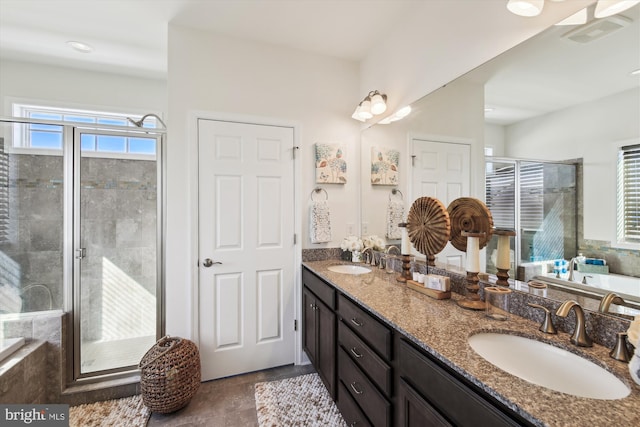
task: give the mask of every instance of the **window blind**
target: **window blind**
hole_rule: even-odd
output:
[[[618,241],[630,243],[640,243],[640,144],[636,144],[628,146],[621,147],[618,153],[617,210],[617,219]]]
[[[490,211],[496,228],[506,228],[511,229],[515,228],[515,164],[491,163],[487,169],[486,178],[486,204]]]
[[[9,211],[9,157],[5,150],[4,138],[0,137],[0,243],[8,242]]]

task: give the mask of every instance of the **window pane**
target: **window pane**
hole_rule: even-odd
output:
[[[81,150],[84,151],[95,151],[96,149],[96,135],[82,134],[81,137]]]
[[[105,136],[97,136],[97,151],[118,152],[125,152],[126,148],[125,137]]]
[[[95,123],[96,119],[91,117],[74,115],[65,115],[64,117],[64,121],[74,122],[89,123]]]
[[[145,138],[129,138],[129,152],[137,154],[155,154],[156,152],[155,143],[155,139]]]
[[[62,149],[62,134],[58,133],[35,131],[30,132],[31,144],[30,144],[32,148]]]
[[[101,124],[112,125],[121,126],[125,126],[127,125],[127,121],[126,119],[108,118],[98,118],[98,123]]]
[[[51,113],[35,112],[31,112],[28,116],[34,119],[53,120],[61,121],[62,119],[62,115],[60,114]]]

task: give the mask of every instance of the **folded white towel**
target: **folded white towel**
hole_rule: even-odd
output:
[[[310,237],[311,243],[319,243],[330,242],[332,239],[331,235],[330,212],[329,204],[325,199],[320,201],[312,201],[310,209]]]
[[[390,200],[388,205],[387,212],[387,232],[386,237],[389,239],[401,239],[402,235],[402,229],[397,224],[404,222],[404,204],[402,200]]]

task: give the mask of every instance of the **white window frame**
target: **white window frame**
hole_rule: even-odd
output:
[[[139,119],[145,114],[139,110],[125,111],[120,108],[114,108],[66,104],[48,101],[14,98],[8,97],[5,101],[5,105],[9,105],[14,117],[29,118],[27,112],[36,110],[44,113],[63,114],[104,118],[125,119],[129,117],[135,120]],[[5,141],[10,141],[5,148],[7,152],[18,154],[29,154],[62,156],[62,149],[30,148],[23,126],[13,126],[10,135],[5,135]],[[83,157],[107,158],[139,160],[156,160],[157,148],[155,154],[130,153],[126,152],[92,151],[86,150],[82,152]],[[86,127],[95,128],[100,126],[99,124],[67,121],[60,121],[61,126],[66,125],[76,127]],[[155,123],[155,128],[144,128],[152,130],[159,126],[155,118],[151,117],[145,123]],[[136,129],[134,125],[128,123],[127,128]]]
[[[614,237],[612,240],[612,247],[623,249],[636,250],[640,250],[640,242],[632,242],[624,240],[624,236],[621,236],[622,230],[620,230],[620,218],[623,214],[622,210],[623,208],[620,202],[620,197],[622,197],[620,185],[621,173],[621,167],[619,155],[623,148],[624,147],[636,145],[640,144],[640,139],[630,139],[632,140],[619,141],[614,144],[615,148],[615,181],[615,187],[614,191],[615,197],[615,216]]]

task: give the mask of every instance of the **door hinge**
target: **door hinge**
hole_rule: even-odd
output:
[[[297,244],[297,234],[294,233],[293,239],[293,243],[294,245]]]
[[[296,157],[296,151],[299,150],[300,147],[298,146],[294,146],[292,150],[292,157],[294,161]]]
[[[415,160],[417,156],[415,155],[411,155],[411,162],[413,164],[411,164],[413,168],[415,165]]]
[[[294,319],[294,331],[297,331],[297,319]]]

